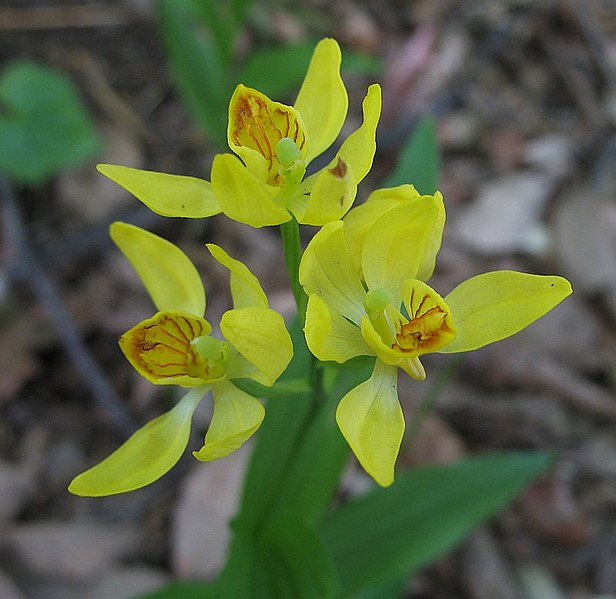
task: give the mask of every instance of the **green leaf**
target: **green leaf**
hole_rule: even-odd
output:
[[[134,599],[176,599],[180,598],[185,599],[213,599],[217,596],[212,585],[203,582],[189,581],[183,581],[181,582],[173,582],[153,592],[138,596]]]
[[[383,72],[383,66],[382,61],[378,58],[370,55],[345,51],[344,54],[342,69],[344,73],[364,75],[374,77],[380,77]]]
[[[338,596],[338,580],[329,552],[313,528],[294,523],[290,525],[270,527],[258,534],[242,529],[236,522],[231,556],[216,584],[216,597],[220,599],[268,599],[272,597],[290,597],[302,599],[332,599]]]
[[[228,48],[232,40],[221,37],[221,31],[206,20],[203,10],[195,9],[196,3],[191,0],[159,0],[158,6],[159,24],[169,63],[186,106],[197,123],[210,138],[219,146],[226,146],[227,104],[231,94],[232,81],[230,71],[231,66]]]
[[[272,46],[256,49],[248,58],[239,73],[239,81],[264,93],[271,98],[279,98],[288,94],[299,88],[303,80],[317,41],[310,41],[284,46]],[[376,76],[382,73],[382,66],[379,60],[373,57],[361,54],[349,52],[344,52],[342,70],[346,73],[357,73],[367,75]]]
[[[438,188],[440,176],[440,156],[437,141],[435,120],[431,117],[426,117],[422,119],[404,145],[401,151],[395,170],[385,182],[383,186],[392,187],[407,183],[413,184],[421,194],[433,194]]]
[[[311,391],[291,396],[277,394],[269,398],[266,405],[266,415],[258,433],[249,468],[245,480],[241,507],[238,518],[246,528],[257,527],[264,521],[275,503],[283,485],[303,431],[309,420],[315,402]],[[287,370],[280,379],[281,384],[302,378],[308,380],[312,358],[306,346],[301,326],[297,320],[289,328],[294,347],[294,356]]]
[[[0,170],[16,181],[28,184],[37,184],[55,175],[63,169],[75,166],[94,156],[101,149],[101,141],[80,99],[76,89],[68,77],[59,71],[29,61],[17,61],[6,67],[0,80]]]
[[[338,596],[338,579],[329,551],[312,527],[304,526],[296,522],[291,525],[287,523],[281,524],[267,534],[267,561],[273,593],[269,597],[292,597],[300,599],[324,599]]]
[[[347,460],[349,448],[338,428],[335,416],[336,408],[340,399],[351,389],[367,379],[372,372],[373,360],[362,368],[348,368],[337,366],[327,366],[324,379],[328,378],[328,371],[333,370],[337,375],[331,389],[320,398],[317,410],[305,431],[301,443],[298,447],[278,497],[275,517],[285,521],[297,519],[310,524],[316,524],[329,504],[338,487],[341,472]]]
[[[234,43],[238,33],[245,20],[250,0],[230,0],[223,2],[216,0],[190,0],[195,13],[203,24],[207,26],[227,63],[231,62]]]
[[[271,98],[278,98],[298,88],[302,82],[307,70],[316,42],[309,42],[284,46],[273,46],[257,49],[249,56],[239,73],[239,81],[248,86],[257,89]]]
[[[401,475],[391,487],[378,489],[341,508],[324,521],[322,529],[325,542],[330,548],[340,576],[343,597],[370,589],[422,566],[454,546],[478,524],[499,511],[520,492],[522,488],[548,467],[552,459],[551,454],[513,452],[466,459],[454,464],[411,471]]]
[[[401,576],[379,586],[359,594],[355,599],[404,599],[407,595],[406,591],[408,583],[408,576]]]
[[[234,379],[233,382],[238,388],[254,397],[263,399],[282,398],[286,398],[291,401],[294,396],[305,394],[310,391],[309,383],[304,379],[280,380],[270,387],[261,384],[251,379]]]

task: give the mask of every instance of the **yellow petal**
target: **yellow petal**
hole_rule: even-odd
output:
[[[293,139],[303,159],[306,154],[306,131],[301,117],[295,108],[271,100],[260,92],[241,84],[236,87],[229,106],[228,139],[230,148],[241,157],[245,164],[259,180],[265,181],[270,185],[280,187],[284,181],[279,171],[281,166],[276,153],[277,143],[283,138]]]
[[[338,314],[344,316],[359,326],[364,312],[363,302],[365,291],[355,268],[344,234],[342,222],[336,221],[325,225],[313,238],[308,245],[302,257],[300,265],[299,279],[307,294],[318,294],[331,309]]]
[[[272,193],[278,190],[259,181],[241,162],[238,158],[230,154],[218,154],[214,159],[211,173],[212,187],[220,204],[222,211],[230,218],[257,228],[262,226],[277,225],[290,220],[291,216],[286,209],[275,203],[272,198]]]
[[[374,84],[369,87],[362,104],[363,116],[363,124],[345,140],[337,154],[334,164],[339,159],[344,160],[350,167],[355,177],[355,183],[358,185],[370,171],[376,151],[376,130],[381,112],[381,89],[378,84]]]
[[[296,218],[302,224],[321,226],[328,222],[340,219],[348,210],[355,199],[357,188],[354,175],[351,168],[341,158],[332,168],[326,168],[319,172],[305,208],[304,212],[294,211]]]
[[[106,164],[100,164],[96,166],[98,171],[128,191],[156,213],[168,217],[205,218],[222,212],[209,182],[197,178],[136,169],[123,166]]]
[[[380,217],[390,210],[409,200],[421,197],[413,185],[406,184],[399,187],[379,189],[371,193],[366,201],[362,204],[354,206],[344,217],[345,233],[357,269],[361,270],[361,249],[368,232]],[[414,209],[409,205],[410,210]]]
[[[221,341],[212,340],[213,345],[220,346],[220,350],[215,358],[208,359],[199,353],[198,346],[194,343],[198,338],[209,336],[213,327],[204,319],[184,312],[174,311],[163,311],[140,323],[122,335],[119,340],[120,348],[133,367],[145,378],[155,384],[163,385],[174,384],[187,387],[197,387],[220,379],[226,372],[226,360]]]
[[[311,294],[308,300],[306,318],[304,330],[307,344],[312,354],[322,361],[332,360],[341,363],[360,355],[373,355],[372,351],[363,340],[360,329],[338,314],[330,310],[325,302],[317,294]]]
[[[436,262],[436,258],[441,246],[446,217],[444,204],[442,195],[439,191],[432,196],[422,196],[420,200],[433,203],[437,208],[437,213],[436,217],[433,221],[432,226],[425,243],[423,257],[419,266],[416,278],[426,282],[433,274]]]
[[[230,285],[234,308],[257,307],[268,308],[268,300],[258,280],[252,272],[241,262],[232,258],[220,247],[214,244],[206,244],[206,246],[215,260],[230,271]]]
[[[344,123],[348,108],[348,96],[340,74],[341,56],[340,49],[336,41],[330,38],[325,38],[318,43],[313,54],[308,70],[294,105],[299,112],[305,125],[309,142],[308,153],[305,160],[309,162],[330,147],[337,137]]]
[[[103,461],[76,477],[69,486],[69,491],[75,495],[96,497],[116,494],[131,491],[145,486],[157,480],[175,465],[186,448],[189,438],[192,415],[207,390],[203,388],[190,390],[174,408],[151,421],[137,431],[121,446]]]
[[[440,353],[453,353],[473,350],[515,334],[551,310],[572,292],[571,285],[566,279],[556,276],[543,276],[510,271],[494,271],[471,278],[460,285],[444,298],[451,311],[457,335],[450,344],[440,349]]]
[[[336,414],[336,419],[340,429],[358,460],[367,473],[381,486],[388,486],[394,482],[394,468],[405,429],[405,422],[397,394],[397,373],[395,368],[384,364],[377,359],[371,378],[346,394],[340,402]]]
[[[205,438],[204,446],[198,451],[192,453],[198,459],[206,462],[225,457],[237,449],[252,436],[262,423],[265,413],[263,406],[257,399],[240,390],[228,381],[222,381],[213,385],[214,409],[213,416]]]
[[[174,244],[156,235],[138,227],[122,222],[114,222],[109,229],[113,240],[133,266],[144,284],[158,310],[174,309],[188,312],[200,316],[204,314],[206,305],[205,291],[199,273],[188,257]]]
[[[293,355],[293,345],[282,316],[273,310],[255,307],[236,309],[225,312],[221,318],[220,327],[225,339],[246,359],[253,364],[264,375],[265,379],[252,377],[266,385],[271,386],[285,370]]]
[[[376,84],[370,86],[362,104],[363,108],[364,118],[362,125],[349,136],[344,142],[334,158],[325,169],[332,169],[342,160],[353,175],[355,185],[359,185],[371,168],[376,150],[376,130],[380,116],[381,108],[381,87]],[[304,180],[301,188],[304,193],[310,192],[316,184],[323,169]]]
[[[432,196],[424,196],[427,200],[420,202],[413,202],[413,210],[408,202],[389,211],[379,219],[367,234],[362,250],[362,266],[364,278],[369,289],[383,288],[389,290],[395,299],[399,301],[402,282],[415,278],[423,261],[427,241],[432,232],[439,213],[437,204]]]

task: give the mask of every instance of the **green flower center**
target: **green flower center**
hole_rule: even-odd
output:
[[[228,360],[228,345],[227,343],[208,335],[195,338],[190,343],[192,360],[189,360],[187,367],[187,375],[207,379],[218,379],[223,377],[226,372]]]

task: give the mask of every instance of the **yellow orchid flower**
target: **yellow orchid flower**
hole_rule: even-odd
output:
[[[97,496],[116,494],[140,488],[160,478],[179,460],[188,443],[192,416],[199,403],[211,389],[214,403],[213,416],[202,448],[192,453],[198,460],[209,461],[224,457],[240,447],[259,427],[264,417],[264,408],[260,402],[234,385],[233,378],[250,378],[270,387],[287,367],[293,352],[292,343],[281,316],[269,308],[267,299],[257,279],[244,264],[232,258],[217,245],[207,244],[212,257],[230,271],[230,285],[234,308],[223,314],[219,325],[225,340],[211,336],[212,326],[204,317],[206,298],[199,274],[189,258],[174,244],[135,226],[116,221],[111,227],[111,236],[135,268],[159,311],[121,336],[119,344],[124,354],[137,371],[152,383],[161,385],[176,384],[190,389],[174,408],[153,420],[137,431],[119,448],[103,461],[75,478],[68,489],[76,495]]]
[[[557,276],[541,276],[511,271],[494,271],[471,278],[442,297],[424,281],[432,274],[445,219],[445,212],[441,194],[421,196],[410,185],[390,190],[379,190],[362,206],[349,213],[349,220],[327,223],[308,244],[300,265],[300,281],[309,297],[304,331],[308,346],[317,359],[341,363],[360,355],[376,356],[375,366],[370,378],[346,394],[339,403],[336,418],[341,431],[364,469],[383,487],[394,481],[394,468],[406,423],[397,396],[397,369],[401,368],[413,378],[421,380],[426,376],[419,356],[432,352],[449,353],[470,351],[515,334],[545,314],[572,292],[569,281]],[[356,262],[354,253],[359,253],[360,259]]]
[[[327,37],[316,45],[306,76],[293,107],[273,101],[258,91],[239,84],[229,102],[228,143],[235,154],[219,154],[214,158],[211,174],[211,183],[200,179],[141,170],[116,165],[102,164],[97,167],[101,173],[129,191],[154,211],[165,216],[204,218],[222,212],[232,219],[257,227],[280,224],[289,221],[293,214],[301,224],[320,225],[341,218],[349,209],[355,198],[358,185],[370,170],[376,150],[375,134],[381,111],[381,89],[375,84],[370,86],[363,101],[363,124],[344,141],[336,155],[328,165],[304,179],[306,168],[312,160],[329,148],[337,137],[346,118],[348,107],[348,96],[340,75],[341,53],[336,41]]]

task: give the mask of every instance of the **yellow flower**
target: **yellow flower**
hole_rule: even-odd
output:
[[[235,91],[229,105],[228,144],[235,154],[219,154],[213,159],[211,183],[197,178],[171,175],[106,164],[97,166],[100,172],[126,189],[157,213],[167,216],[202,218],[223,212],[232,219],[257,227],[280,224],[291,219],[292,213],[301,224],[320,225],[341,218],[350,208],[356,195],[357,186],[370,170],[376,149],[375,134],[381,110],[381,91],[378,85],[371,85],[363,102],[363,124],[344,141],[331,163],[309,177],[303,178],[309,163],[329,148],[338,136],[347,115],[348,99],[346,90],[340,75],[341,54],[337,41],[324,38],[316,47],[304,81],[293,107],[273,101],[258,91],[239,84]]]
[[[120,338],[120,347],[127,358],[139,373],[154,384],[176,384],[190,389],[174,408],[151,421],[131,436],[121,447],[100,463],[75,478],[68,488],[73,494],[88,496],[110,495],[140,488],[156,480],[168,471],[180,458],[188,443],[192,416],[201,399],[211,390],[214,403],[213,416],[202,448],[192,453],[198,460],[209,461],[224,457],[240,447],[259,427],[264,417],[264,408],[258,400],[237,388],[232,381],[237,378],[250,378],[268,386],[272,385],[287,367],[293,352],[291,340],[281,316],[269,308],[267,299],[257,279],[244,264],[232,258],[217,245],[207,244],[213,258],[230,271],[230,284],[234,307],[223,314],[219,325],[225,340],[211,336],[212,326],[204,317],[206,298],[199,274],[187,256],[173,244],[138,227],[118,222],[111,226],[112,238],[133,265],[149,292],[159,312],[135,326]]]
[[[432,352],[449,353],[469,351],[515,334],[549,311],[572,292],[569,282],[558,276],[541,276],[510,271],[488,272],[463,282],[443,298],[424,281],[432,274],[445,219],[442,195],[420,196],[410,185],[390,190],[379,190],[362,206],[349,213],[349,221],[328,223],[318,232],[306,248],[300,267],[300,280],[309,297],[304,331],[309,349],[320,360],[342,362],[359,355],[376,356],[375,366],[370,378],[346,394],[339,403],[336,416],[339,427],[362,466],[383,487],[394,481],[394,467],[405,428],[404,418],[397,396],[397,367],[419,380],[426,378],[419,356]]]

